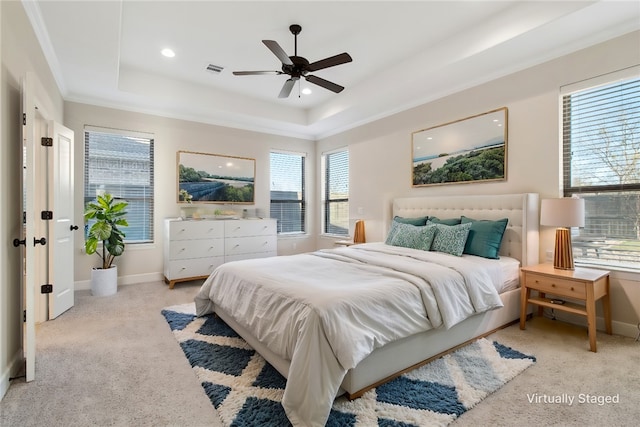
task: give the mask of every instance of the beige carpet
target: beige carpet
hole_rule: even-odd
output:
[[[218,418],[160,312],[163,307],[192,301],[200,282],[179,284],[171,291],[163,282],[121,286],[116,296],[96,298],[85,291],[76,292],[76,306],[56,320],[39,325],[37,334],[36,381],[28,384],[20,379],[14,381],[0,405],[0,426],[221,426]],[[636,426],[640,417],[640,344],[629,338],[598,333],[598,353],[589,352],[586,329],[542,318],[535,318],[527,323],[527,331],[520,331],[516,324],[491,336],[501,343],[537,357],[537,363],[453,423],[462,426]],[[578,403],[588,395],[603,399],[618,399],[618,403]],[[545,398],[562,399],[564,403],[544,403]],[[571,406],[568,401],[572,396],[574,400]]]

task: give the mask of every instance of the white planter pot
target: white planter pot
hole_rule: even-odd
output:
[[[108,269],[100,269],[96,268],[92,269],[91,280],[91,293],[95,296],[107,296],[115,294],[117,291],[117,267],[115,265]]]

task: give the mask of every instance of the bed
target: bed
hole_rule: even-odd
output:
[[[538,194],[527,193],[505,195],[402,198],[393,200],[392,217],[411,218],[427,217],[448,218],[468,217],[477,220],[508,220],[499,250],[500,260],[489,260],[471,255],[456,256],[389,245],[380,242],[284,257],[243,261],[222,265],[206,280],[195,299],[198,316],[214,312],[235,330],[288,380],[282,403],[293,425],[324,426],[334,398],[342,392],[355,399],[367,390],[458,346],[513,322],[519,318],[518,266],[538,263]],[[423,272],[428,263],[430,273]]]

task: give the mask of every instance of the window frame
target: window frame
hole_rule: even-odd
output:
[[[296,231],[284,232],[280,231],[282,224],[278,224],[277,236],[292,236],[290,237],[305,235],[307,234],[307,220],[306,179],[307,155],[306,153],[272,149],[269,153],[270,164],[269,169],[271,178],[272,174],[271,154],[276,154],[296,156],[299,156],[302,161],[301,172],[301,199],[275,199],[272,196],[272,191],[278,191],[271,188],[272,179],[270,179],[269,191],[270,193],[270,209],[275,200],[276,203],[293,204],[293,203],[300,204],[300,219],[301,231]]]
[[[94,199],[96,195],[90,196],[87,193],[89,184],[88,180],[89,172],[89,134],[94,133],[98,133],[129,138],[148,140],[150,145],[148,161],[150,165],[149,176],[150,197],[146,198],[139,198],[135,200],[149,200],[149,206],[144,214],[148,216],[148,224],[145,229],[149,239],[138,240],[128,239],[125,236],[125,244],[130,245],[130,249],[141,248],[145,246],[154,245],[156,237],[155,228],[155,135],[151,133],[85,125],[83,131],[84,143],[83,152],[83,206],[90,200]],[[132,197],[123,197],[122,199],[130,202]],[[127,220],[131,222],[130,216],[127,216]],[[127,235],[127,228],[123,229]]]
[[[638,80],[640,83],[640,65],[615,72],[561,87],[559,100],[560,112],[560,136],[562,144],[562,194],[566,197],[580,197],[586,199],[587,219],[589,215],[589,197],[616,195],[622,196],[629,193],[640,193],[640,182],[596,185],[591,183],[586,185],[577,185],[572,182],[573,171],[572,156],[574,151],[571,145],[576,143],[571,138],[570,126],[572,122],[571,113],[571,96],[598,89],[599,87],[612,86]],[[574,261],[576,265],[605,268],[613,270],[639,272],[640,268],[633,255],[634,250],[621,251],[622,263],[620,258],[614,260],[615,254],[608,259],[600,259],[600,251],[607,249],[604,241],[585,241],[589,236],[581,236],[582,230],[573,230]],[[596,252],[595,258],[586,255],[585,246]],[[615,240],[633,242],[640,241],[640,239],[629,239],[619,238]],[[632,257],[629,263],[625,258],[626,256]],[[625,218],[621,213],[617,218]],[[633,135],[637,134],[639,130],[634,130]],[[607,221],[606,225],[613,224]],[[624,252],[631,253],[625,256]]]
[[[323,208],[322,235],[341,238],[348,237],[350,234],[349,226],[345,228],[345,233],[328,232],[328,227],[331,223],[330,219],[331,213],[331,204],[340,203],[347,203],[347,224],[349,223],[350,219],[348,204],[349,202],[349,197],[337,199],[330,199],[330,171],[328,158],[332,155],[345,152],[347,156],[347,178],[348,182],[347,187],[347,194],[349,194],[350,188],[350,170],[349,147],[343,147],[322,153],[323,190],[322,188],[323,199],[322,204]]]

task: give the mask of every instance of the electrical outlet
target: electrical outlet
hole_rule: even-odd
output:
[[[552,261],[553,259],[553,251],[551,250],[547,250],[546,253],[546,260],[548,261]]]

